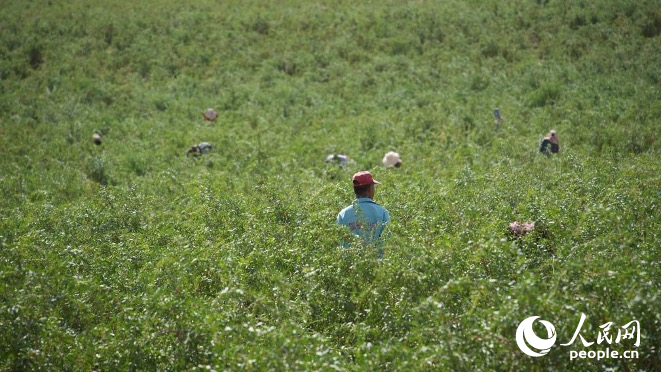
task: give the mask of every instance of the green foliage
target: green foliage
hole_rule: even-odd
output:
[[[255,1],[55,1],[5,2],[0,17],[0,266],[0,370],[346,369],[353,370],[527,370],[660,369],[660,1],[418,1],[414,2],[284,1],[271,3]],[[350,175],[368,168],[382,183],[375,198],[391,212],[383,258],[358,242],[346,250],[337,245],[344,230],[334,224],[336,213],[351,202]],[[581,333],[592,342],[606,321],[620,326],[637,319],[641,324],[641,345],[636,349],[626,341],[608,346],[614,351],[638,350],[639,359],[569,360],[569,350],[598,350],[605,345],[559,347],[571,337],[582,312],[588,316]],[[514,341],[519,322],[535,314],[553,323],[560,338],[547,356],[532,359],[521,352]],[[552,128],[560,134],[561,152],[549,158],[538,154],[538,141]],[[534,232],[517,238],[506,230],[511,221],[535,221]],[[402,153],[402,168],[381,169],[381,156],[390,149]],[[355,161],[343,169],[323,163],[328,153],[345,153]],[[187,149],[202,141],[213,143],[213,151],[198,158],[186,157]],[[201,118],[207,106],[221,115],[213,124]],[[505,119],[496,130],[492,110],[498,106]],[[101,146],[91,142],[95,130],[102,134]]]

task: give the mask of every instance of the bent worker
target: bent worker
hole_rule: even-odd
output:
[[[540,147],[539,151],[549,156],[552,153],[558,153],[560,148],[559,140],[557,134],[555,130],[551,130],[542,140],[540,143]]]
[[[382,257],[383,253],[381,246],[382,240],[381,235],[390,219],[389,211],[384,208],[373,200],[375,195],[375,185],[382,184],[373,179],[372,175],[367,171],[355,173],[352,179],[353,183],[354,191],[356,197],[352,204],[339,212],[337,216],[337,223],[348,227],[351,233],[359,237],[366,243],[376,245],[379,249],[379,256]],[[343,246],[348,246],[348,242],[342,242]]]
[[[343,167],[347,165],[348,164],[350,160],[348,156],[347,155],[339,154],[331,154],[326,157],[325,163],[332,163],[339,166],[339,167]]]

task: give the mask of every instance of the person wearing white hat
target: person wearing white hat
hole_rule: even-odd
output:
[[[97,145],[101,145],[102,141],[101,140],[101,134],[97,131],[96,130],[93,134],[92,139],[93,137],[93,142]]]
[[[386,225],[391,219],[388,210],[373,201],[375,194],[375,185],[382,184],[374,179],[368,170],[354,174],[352,181],[356,198],[352,204],[339,212],[337,216],[337,223],[348,227],[351,233],[363,239],[365,243],[376,245],[379,249],[379,256],[382,257],[383,253],[381,246],[382,240],[381,236]],[[348,247],[348,242],[340,242],[343,246]]]
[[[401,166],[402,162],[400,155],[398,153],[393,151],[388,151],[384,156],[382,160],[382,162],[385,166],[390,167],[395,167],[397,168]]]
[[[555,130],[551,130],[542,140],[540,144],[540,152],[545,154],[549,156],[552,153],[558,153],[560,148],[559,140],[557,134]]]

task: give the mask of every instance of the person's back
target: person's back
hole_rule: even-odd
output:
[[[342,225],[348,226],[350,230],[353,234],[361,237],[367,242],[373,242],[378,241],[386,225],[391,220],[388,211],[368,197],[361,197],[355,200],[353,204],[343,209],[338,215],[337,222]]]
[[[373,201],[375,190],[374,184],[381,184],[374,180],[369,172],[359,172],[353,176],[354,189],[356,198],[352,204],[339,212],[337,216],[337,223],[348,227],[351,233],[362,238],[365,243],[374,244],[378,245],[381,241],[381,236],[387,224],[390,220],[389,212],[383,207]],[[347,246],[347,241],[342,244]]]

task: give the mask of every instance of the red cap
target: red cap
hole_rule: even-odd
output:
[[[373,179],[373,178],[369,171],[362,171],[355,174],[354,175],[352,179],[354,186],[361,186],[373,184],[381,184],[381,183]]]

